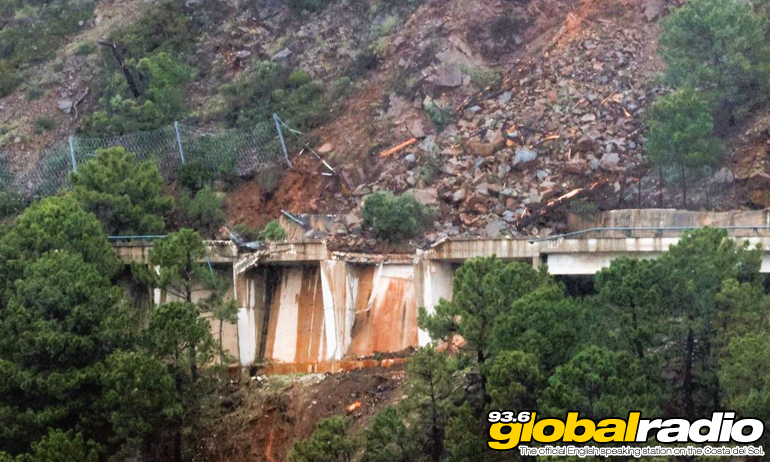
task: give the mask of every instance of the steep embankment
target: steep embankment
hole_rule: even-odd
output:
[[[194,434],[197,441],[194,457],[190,460],[212,462],[236,462],[257,461],[276,462],[288,460],[288,454],[296,440],[310,437],[319,421],[333,415],[347,415],[351,420],[353,433],[357,434],[369,424],[374,417],[388,405],[397,403],[401,398],[405,372],[400,366],[392,369],[372,369],[347,372],[331,375],[320,375],[255,377],[249,384],[234,385],[214,399],[201,411]]]
[[[589,213],[597,209],[660,205],[658,174],[651,172],[642,158],[645,111],[661,90],[653,81],[661,66],[656,52],[657,20],[669,2],[661,0],[556,1],[405,0],[396,2],[332,1],[319,12],[293,12],[280,0],[185,2],[185,10],[196,23],[194,45],[183,58],[197,67],[196,79],[185,87],[186,121],[193,125],[224,126],[227,106],[223,90],[265,60],[304,70],[327,87],[330,114],[304,140],[336,170],[333,177],[309,149],[293,151],[295,170],[287,171],[274,191],[263,191],[258,181],[245,181],[228,193],[228,220],[260,226],[283,210],[313,213],[348,213],[333,229],[339,247],[372,249],[376,244],[359,225],[362,197],[376,190],[414,191],[420,200],[441,210],[432,230],[417,245],[456,235],[548,234],[565,228],[564,212]],[[72,134],[103,102],[98,101],[99,73],[106,60],[94,43],[133,23],[159,2],[104,0],[97,3],[94,16],[50,62],[36,65],[16,92],[0,101],[3,150],[12,152],[16,170],[31,167],[41,147]],[[762,192],[767,182],[767,117],[757,116],[741,126],[724,131],[731,149],[723,170],[694,186],[690,194],[694,204],[726,208],[770,203]],[[664,205],[678,205],[677,187],[663,191]],[[387,149],[413,139],[413,144],[386,157],[379,155]],[[37,126],[41,118],[54,119],[56,127],[46,131]],[[739,188],[725,188],[736,173]]]

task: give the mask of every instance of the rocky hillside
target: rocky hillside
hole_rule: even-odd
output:
[[[589,214],[601,209],[679,205],[678,189],[659,184],[659,173],[651,170],[643,158],[645,114],[655,96],[666,90],[655,83],[662,66],[656,51],[657,21],[670,5],[664,0],[421,0],[375,1],[334,0],[312,9],[291,7],[298,1],[266,0],[189,0],[179,7],[190,20],[182,26],[165,27],[156,47],[173,49],[195,72],[184,88],[183,122],[205,126],[229,126],[243,122],[233,108],[234,93],[250,86],[236,86],[267,61],[290,70],[301,69],[323,87],[324,106],[308,98],[286,111],[313,113],[304,138],[292,143],[294,169],[287,171],[272,191],[258,181],[243,181],[228,193],[228,221],[259,226],[286,210],[297,213],[335,213],[341,216],[329,232],[343,248],[371,248],[378,244],[361,228],[361,199],[373,191],[413,192],[420,201],[440,210],[430,232],[413,244],[424,245],[449,236],[545,235],[564,230],[567,212]],[[120,41],[137,35],[135,25],[158,13],[159,1],[103,0],[95,3],[93,13],[51,58],[29,67],[22,84],[0,101],[0,150],[10,152],[18,170],[27,167],[45,145],[95,125],[88,117],[105,108],[110,55],[100,52],[99,41]],[[725,208],[769,205],[770,201],[762,191],[770,175],[767,163],[768,118],[757,115],[745,125],[722,130],[730,148],[723,167],[700,179],[689,194],[691,206]],[[170,34],[184,26],[185,34]]]

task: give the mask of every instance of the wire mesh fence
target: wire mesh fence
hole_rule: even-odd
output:
[[[20,161],[13,162],[9,154],[0,151],[0,193],[12,194],[26,200],[30,200],[53,195],[69,186],[70,174],[96,156],[98,150],[114,147],[122,147],[135,155],[138,162],[150,161],[156,164],[165,179],[173,180],[179,167],[184,164],[197,163],[203,168],[215,174],[225,174],[243,178],[254,176],[263,170],[290,165],[286,150],[282,147],[280,125],[247,130],[205,129],[175,123],[152,131],[136,133],[110,138],[91,138],[71,137],[65,141],[57,143],[45,149],[34,166],[19,165]]]

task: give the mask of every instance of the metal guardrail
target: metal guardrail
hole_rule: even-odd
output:
[[[149,241],[162,239],[167,237],[167,235],[146,235],[144,236],[131,235],[127,236],[107,236],[108,241],[127,241],[134,240]]]
[[[530,243],[543,242],[578,236],[595,232],[620,232],[647,231],[653,231],[661,233],[667,231],[687,231],[706,228],[708,227],[712,228],[728,230],[752,230],[756,232],[760,230],[770,230],[770,226],[682,226],[680,227],[606,227],[590,228],[558,235],[550,236],[542,238],[530,239],[527,241]]]

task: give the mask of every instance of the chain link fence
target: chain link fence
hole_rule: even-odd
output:
[[[241,130],[205,129],[176,123],[153,131],[135,133],[113,138],[89,138],[73,137],[48,147],[41,154],[35,166],[29,168],[20,160],[13,161],[8,153],[0,152],[0,193],[11,194],[25,200],[30,200],[53,195],[69,186],[69,174],[96,156],[97,150],[120,146],[135,155],[138,162],[150,161],[156,164],[165,179],[173,180],[180,165],[196,162],[215,175],[232,175],[242,178],[252,177],[267,169],[285,166],[291,166],[283,139],[280,119],[275,115],[275,128],[263,124],[261,129]]]

